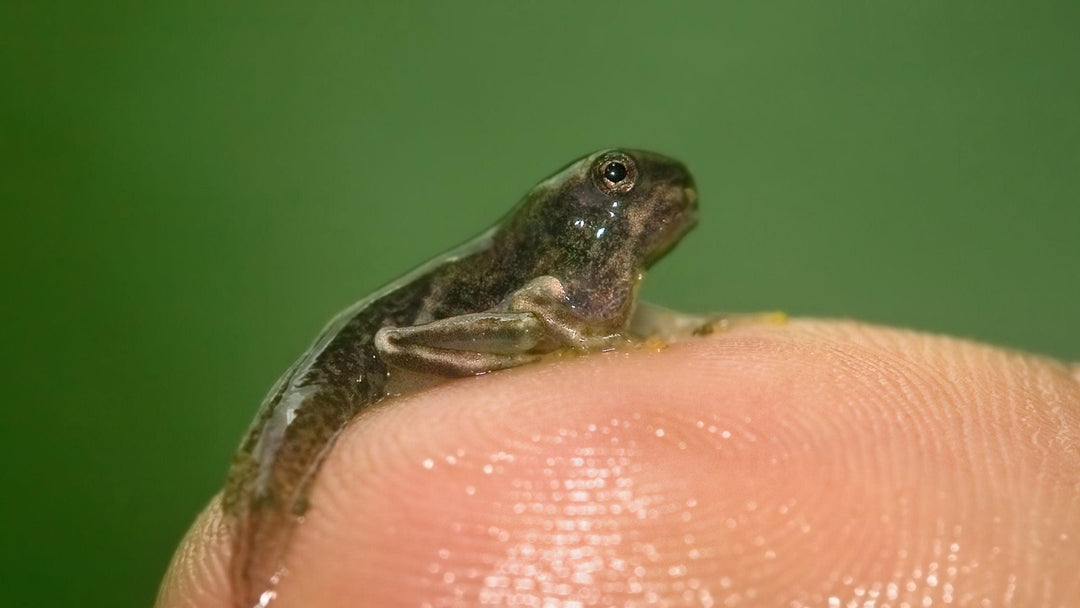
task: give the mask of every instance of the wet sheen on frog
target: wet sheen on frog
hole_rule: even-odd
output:
[[[583,157],[531,189],[507,217],[477,238],[421,267],[340,313],[271,389],[234,458],[223,493],[223,506],[232,526],[235,541],[231,571],[236,606],[263,606],[273,599],[289,540],[308,503],[309,492],[320,466],[341,430],[359,413],[393,393],[394,375],[440,379],[481,374],[522,365],[559,350],[598,351],[645,338],[698,332],[703,324],[636,305],[635,299],[644,270],[666,253],[694,226],[697,216],[697,196],[691,176],[680,162],[657,154],[633,150],[606,150]]]

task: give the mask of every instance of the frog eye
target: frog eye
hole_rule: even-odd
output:
[[[606,181],[613,183],[617,183],[623,180],[627,174],[627,170],[624,164],[623,164],[618,161],[611,161],[604,166],[604,177]]]
[[[611,194],[626,192],[632,189],[636,181],[637,175],[636,165],[629,155],[622,153],[610,153],[602,156],[597,160],[594,166],[594,172],[595,180],[599,188],[606,193]]]

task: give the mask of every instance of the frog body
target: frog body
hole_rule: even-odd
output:
[[[308,492],[321,464],[347,422],[388,395],[391,380],[396,372],[443,378],[481,374],[524,364],[561,349],[595,351],[637,338],[630,328],[637,290],[644,270],[673,246],[697,221],[697,197],[692,179],[682,163],[650,152],[610,149],[585,156],[534,187],[505,219],[473,241],[423,266],[338,315],[270,391],[235,456],[223,495],[223,507],[233,526],[232,577],[237,606],[266,605],[272,598],[290,536],[308,507]]]

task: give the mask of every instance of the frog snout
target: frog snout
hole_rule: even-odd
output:
[[[691,210],[696,212],[698,208],[698,195],[695,182],[690,174],[684,171],[682,177],[678,185],[681,186],[683,198],[687,206]]]
[[[695,185],[693,179],[688,176],[680,185],[684,208],[690,217],[696,219],[698,212],[699,205],[698,200],[698,193]]]
[[[683,196],[691,210],[698,210],[698,195],[696,190],[693,185],[683,186]]]

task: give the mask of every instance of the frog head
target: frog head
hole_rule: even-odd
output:
[[[590,206],[605,207],[612,229],[621,231],[626,235],[629,251],[644,267],[648,267],[670,249],[696,224],[698,206],[696,189],[692,178],[685,166],[676,160],[655,153],[633,150],[610,150],[593,155],[586,169],[593,187],[584,180],[579,186],[579,200]]]
[[[521,204],[503,224],[503,234],[515,241],[513,251],[533,257],[531,272],[546,272],[560,276],[602,271],[637,272],[651,265],[679,241],[696,224],[698,204],[693,179],[683,164],[671,158],[645,151],[616,149],[600,151],[581,158],[533,188]]]
[[[556,276],[568,289],[568,298],[585,308],[604,308],[626,300],[634,290],[643,271],[667,252],[695,225],[697,218],[697,196],[692,177],[682,163],[662,155],[638,150],[611,149],[593,153],[574,162],[533,188],[518,207],[502,222],[496,238],[496,247],[505,265],[521,273],[523,279],[543,275]]]

